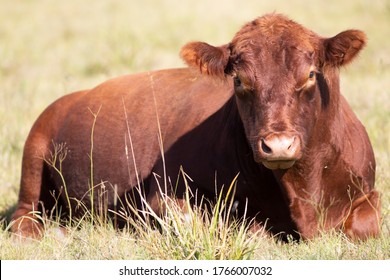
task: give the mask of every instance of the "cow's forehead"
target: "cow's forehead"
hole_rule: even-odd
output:
[[[313,53],[316,51],[319,39],[319,36],[310,30],[282,15],[276,14],[271,14],[259,18],[245,25],[235,36],[232,41],[232,45],[236,53],[247,54],[254,52],[265,52],[277,54],[281,52],[288,52],[289,55],[295,55],[302,56]]]

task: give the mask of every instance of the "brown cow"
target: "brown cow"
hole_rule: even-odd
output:
[[[109,209],[114,207],[114,184],[118,196],[122,199],[139,185],[154,211],[161,209],[159,186],[174,186],[177,199],[182,198],[186,186],[178,174],[181,166],[192,179],[187,181],[193,193],[215,199],[215,188],[228,184],[239,174],[235,199],[238,203],[237,212],[255,218],[258,223],[265,223],[270,232],[292,234],[297,231],[304,238],[311,238],[324,229],[341,229],[354,240],[378,236],[380,224],[380,197],[374,189],[375,164],[374,155],[366,131],[340,93],[339,82],[339,67],[352,61],[365,44],[365,34],[357,30],[345,31],[331,38],[324,38],[281,15],[270,13],[243,26],[230,43],[219,47],[199,42],[190,43],[182,48],[182,57],[190,66],[200,70],[182,69],[159,71],[121,77],[110,80],[91,90],[71,94],[55,102],[43,112],[34,125],[26,142],[23,159],[20,196],[12,230],[25,236],[39,236],[42,228],[33,220],[31,212],[37,209],[41,200],[47,210],[54,206],[53,197],[58,197],[56,206],[76,215],[81,213],[78,201],[88,208],[97,206],[99,190],[105,189]],[[134,204],[140,208],[139,196]],[[162,175],[160,180],[154,174]]]

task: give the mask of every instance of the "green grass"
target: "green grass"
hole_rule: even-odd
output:
[[[390,2],[385,0],[309,1],[302,0],[276,1],[237,0],[231,1],[181,1],[175,0],[161,1],[155,0],[133,1],[52,1],[48,0],[14,1],[0,0],[0,103],[0,218],[2,226],[0,230],[0,259],[218,259],[222,258],[263,259],[390,259],[390,174],[390,59]],[[48,232],[42,241],[18,242],[12,239],[6,231],[8,217],[17,201],[23,145],[31,126],[43,109],[56,99],[71,91],[92,87],[107,79],[118,75],[155,69],[179,67],[184,66],[178,55],[180,47],[190,40],[202,40],[216,45],[227,43],[244,23],[267,12],[282,12],[324,36],[332,36],[348,28],[356,28],[365,31],[369,37],[368,45],[356,62],[341,71],[342,91],[367,129],[374,147],[377,163],[376,187],[382,193],[383,233],[381,238],[360,243],[352,243],[339,233],[327,233],[307,242],[283,244],[260,233],[253,233],[235,223],[221,224],[215,234],[210,233],[211,224],[207,224],[201,214],[195,211],[191,226],[180,225],[180,211],[164,220],[165,230],[157,231],[139,224],[138,231],[116,231],[108,224],[102,223],[92,226],[88,219],[81,221],[79,230],[69,225],[65,238],[58,235],[55,222],[47,222]],[[182,227],[179,233],[174,225]]]

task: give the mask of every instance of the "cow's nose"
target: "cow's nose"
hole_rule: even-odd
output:
[[[267,136],[266,138],[261,138],[260,142],[260,151],[261,157],[268,161],[278,161],[291,160],[295,160],[299,157],[300,151],[300,142],[299,137],[295,135],[291,135],[277,134],[276,133]]]

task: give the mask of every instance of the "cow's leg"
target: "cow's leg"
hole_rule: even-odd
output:
[[[20,185],[19,200],[16,209],[12,217],[12,221],[11,232],[19,235],[23,237],[27,237],[38,238],[42,237],[43,231],[42,225],[39,219],[40,213],[38,213],[38,205],[40,197],[44,164],[45,164],[44,158],[48,149],[47,141],[39,135],[31,135],[26,143],[24,150],[22,165],[21,186]]]
[[[319,226],[317,218],[317,214],[312,204],[307,200],[297,197],[292,199],[290,206],[291,216],[297,227],[300,237],[304,239],[310,239],[317,235],[319,231]]]
[[[161,160],[157,162],[152,171],[152,175],[149,180],[149,191],[146,200],[149,208],[157,217],[162,217],[167,214],[167,211],[179,211],[184,214],[184,219],[188,220],[190,215],[188,207],[190,207],[186,195],[187,186],[180,177],[180,175],[175,174],[171,174],[164,170],[162,161]],[[172,164],[170,169],[175,170],[181,169]]]
[[[378,192],[374,190],[355,200],[352,204],[350,212],[344,224],[344,231],[348,237],[354,240],[362,240],[366,239],[370,237],[378,237],[380,232],[380,196]]]
[[[149,187],[149,191],[146,197],[146,201],[147,205],[143,206],[147,212],[151,212],[152,214],[153,215],[160,216],[163,211],[163,209],[161,191],[158,184],[154,182],[155,183],[150,183]]]
[[[146,198],[147,208],[151,211],[156,215],[160,217],[168,210],[177,207],[184,210],[186,207],[186,201],[184,195],[181,191],[179,195],[178,195],[177,191],[172,190],[172,185],[165,186],[163,181],[153,177],[149,185],[149,190],[148,194]]]

